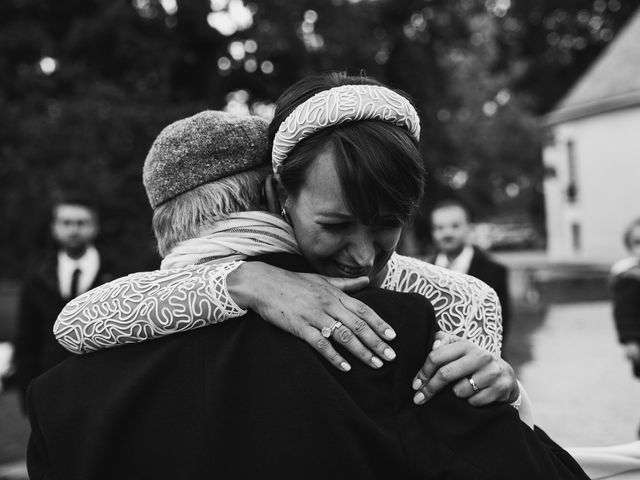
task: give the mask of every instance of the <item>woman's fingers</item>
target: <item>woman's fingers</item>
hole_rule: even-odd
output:
[[[340,355],[334,347],[334,344],[339,344],[363,362],[374,368],[380,368],[383,364],[382,360],[363,345],[353,332],[346,325],[326,317],[327,326],[320,329],[311,326],[305,327],[301,333],[302,338],[314,348],[326,359],[337,368],[344,371],[349,371],[351,368],[350,364]]]
[[[443,344],[430,352],[423,367],[414,379],[413,388],[417,391],[414,397],[414,402],[420,404],[426,402],[446,386],[476,372],[492,361],[494,357],[488,352],[466,340],[451,343]]]
[[[338,368],[345,370],[344,366],[339,365],[345,360],[338,355],[334,347],[338,342],[357,358],[372,367],[379,368],[383,361],[393,360],[396,352],[383,340],[395,337],[393,329],[385,322],[368,306],[344,293],[341,289],[349,289],[368,284],[368,279],[364,277],[352,279],[330,278],[315,274],[304,274],[285,272],[275,272],[279,280],[268,285],[269,292],[258,292],[259,301],[253,307],[264,319],[285,330],[302,338]],[[331,329],[331,334],[325,337],[321,333],[323,329],[330,329],[337,321],[341,324],[340,328]]]
[[[382,360],[376,355],[375,355],[366,347],[362,343],[350,328],[343,324],[332,333],[332,337],[335,342],[338,342],[345,348],[362,361],[368,364],[374,368],[380,368],[383,364]]]
[[[354,326],[357,335],[361,332],[367,333],[371,332],[377,338],[391,340],[395,338],[396,334],[392,327],[380,317],[379,317],[375,311],[361,301],[347,295],[343,294],[340,298],[341,305],[345,308],[361,321],[358,325]]]
[[[498,362],[491,362],[484,367],[460,380],[454,385],[453,390],[454,394],[459,397],[469,399],[469,403],[475,406],[480,406],[485,405],[499,401],[507,401],[510,389],[510,382],[509,375],[499,366]],[[472,388],[475,384],[476,389]]]
[[[368,326],[374,330],[377,336],[390,340],[394,339],[396,335],[390,325],[377,315],[375,311],[362,302],[350,296],[336,292],[336,296],[340,301],[342,305],[356,316],[364,321]],[[368,277],[346,278],[334,277],[330,277],[314,274],[309,275],[323,280],[328,284],[337,289],[347,292],[360,290],[368,285],[369,281]]]
[[[369,282],[369,278],[365,276],[363,277],[351,278],[329,277],[318,275],[325,279],[328,283],[337,288],[345,292],[351,292],[360,290],[368,286]]]
[[[496,402],[510,401],[514,393],[517,397],[517,381],[513,370],[508,363],[467,340],[463,340],[458,342],[441,345],[430,353],[425,364],[414,380],[413,388],[417,391],[413,398],[415,403],[421,404],[427,401],[448,384],[454,383],[453,391],[456,396],[467,399],[472,406],[481,406]]]
[[[364,276],[357,279],[346,279],[316,276],[326,281],[329,295],[324,300],[324,313],[334,321],[339,321],[346,327],[340,330],[339,339],[346,349],[365,362],[377,368],[381,365],[381,359],[386,361],[393,360],[396,356],[395,351],[384,341],[395,338],[395,332],[387,322],[377,315],[375,311],[362,302],[335,289],[339,286],[346,287],[348,282],[354,282],[363,279],[368,283],[368,279]],[[319,323],[313,322],[320,329],[325,326],[326,319]],[[351,338],[352,334],[357,338]]]
[[[301,338],[314,348],[316,351],[333,365],[340,370],[345,371],[351,370],[351,366],[333,347],[330,340],[324,337],[317,328],[311,326],[307,326],[300,331]]]

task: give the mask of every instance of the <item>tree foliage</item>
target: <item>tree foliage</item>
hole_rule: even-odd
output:
[[[263,0],[252,4],[242,0],[9,0],[0,3],[0,208],[3,276],[18,275],[26,257],[46,240],[50,198],[57,190],[79,186],[93,193],[102,205],[102,243],[117,257],[123,270],[141,269],[155,262],[149,226],[150,212],[141,183],[141,167],[152,140],[167,123],[207,108],[229,108],[264,113],[285,88],[303,76],[334,70],[362,71],[412,95],[423,119],[423,151],[430,173],[425,208],[443,195],[457,194],[477,207],[478,214],[487,218],[506,211],[524,212],[540,205],[540,141],[535,116],[549,109],[611,39],[634,10],[630,3],[619,0],[561,0],[528,2],[524,0]],[[423,235],[427,225],[420,217],[415,225]]]

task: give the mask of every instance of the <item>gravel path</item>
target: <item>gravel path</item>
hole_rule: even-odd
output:
[[[610,302],[589,302],[550,306],[542,327],[534,333],[531,342],[533,349],[533,360],[522,367],[520,377],[525,385],[533,403],[536,422],[563,446],[601,446],[631,442],[635,440],[640,422],[640,382],[635,379],[616,339],[612,319]]]

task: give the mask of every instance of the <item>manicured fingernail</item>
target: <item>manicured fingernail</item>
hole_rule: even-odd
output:
[[[423,385],[422,381],[418,378],[415,378],[412,384],[412,388],[415,390],[418,390]]]
[[[340,367],[345,371],[349,371],[351,370],[351,366],[346,362],[342,362],[341,364],[340,362]]]
[[[377,368],[378,368],[382,367],[383,363],[380,359],[376,357],[372,357],[371,359],[371,363]]]
[[[390,328],[388,328],[384,331],[384,335],[385,335],[387,339],[394,339],[396,336],[396,334],[394,330]]]
[[[396,358],[396,355],[394,351],[390,348],[386,348],[383,353],[384,353],[384,355],[387,359],[392,360]]]
[[[435,340],[433,344],[433,350],[437,349],[440,345],[441,345],[442,341],[438,339],[439,340]]]
[[[421,392],[419,392],[415,394],[413,398],[414,403],[419,404],[421,404],[425,402],[425,397],[423,393]]]

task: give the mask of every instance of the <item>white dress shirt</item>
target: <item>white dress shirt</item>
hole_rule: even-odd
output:
[[[69,298],[71,294],[71,286],[73,273],[76,269],[80,269],[80,275],[78,281],[78,294],[88,291],[93,283],[96,277],[100,267],[100,260],[98,252],[94,246],[90,246],[82,257],[75,259],[71,258],[66,252],[62,251],[58,252],[58,258],[57,271],[60,293],[63,298]]]
[[[450,261],[445,253],[439,253],[436,257],[434,264],[437,266],[442,267],[461,273],[467,274],[473,259],[474,251],[472,245],[466,245],[457,257]]]

